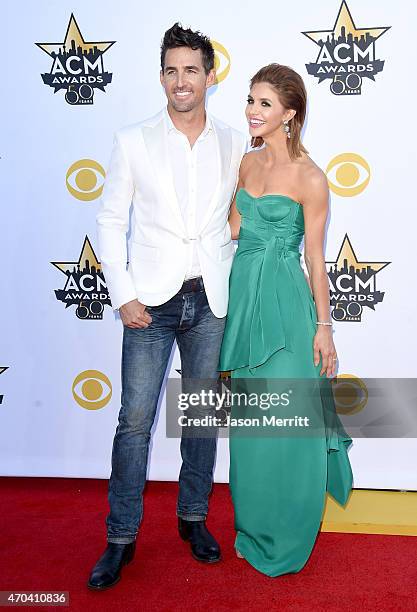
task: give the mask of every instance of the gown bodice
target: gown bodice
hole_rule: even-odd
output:
[[[280,194],[269,194],[258,197],[252,196],[246,189],[240,188],[236,197],[236,204],[241,217],[241,227],[239,240],[245,240],[247,232],[255,233],[258,237],[266,240],[276,238],[291,242],[298,251],[304,234],[304,218],[302,205],[291,198]]]

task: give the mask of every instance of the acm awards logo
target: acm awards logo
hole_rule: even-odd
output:
[[[374,310],[376,305],[383,301],[384,293],[376,289],[376,274],[392,262],[366,262],[358,261],[349,238],[346,233],[336,261],[327,262],[330,291],[330,303],[333,307],[331,315],[335,321],[352,322],[360,322],[364,307]]]
[[[70,306],[75,305],[77,309],[75,311],[77,318],[85,320],[102,319],[105,305],[111,306],[111,303],[106,283],[101,268],[100,262],[98,261],[87,235],[84,242],[78,261],[72,262],[50,262],[66,275],[66,279],[64,288],[55,290],[55,294],[57,299],[65,304],[66,309]]]
[[[375,27],[357,28],[353,20],[346,2],[342,1],[333,29],[301,32],[320,47],[316,61],[306,64],[308,74],[317,77],[320,83],[327,79],[331,79],[330,90],[334,95],[343,95],[360,94],[364,77],[374,81],[377,74],[383,71],[384,60],[377,59],[375,42],[392,26],[382,27]]]
[[[0,367],[0,375],[8,369],[8,367]],[[3,394],[0,394],[0,405],[2,404],[4,396]]]
[[[86,42],[83,37],[73,14],[71,15],[63,43],[34,43],[52,58],[52,66],[50,72],[41,74],[44,84],[54,88],[54,93],[62,89],[66,90],[65,99],[69,105],[80,105],[93,104],[94,89],[99,89],[104,92],[106,87],[112,80],[112,74],[104,70],[103,54],[117,41],[99,42]]]

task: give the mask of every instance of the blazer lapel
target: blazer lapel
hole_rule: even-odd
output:
[[[226,182],[227,174],[230,169],[230,164],[232,152],[232,142],[230,130],[227,126],[218,125],[215,119],[211,117],[212,124],[216,140],[217,156],[217,170],[216,185],[210,203],[197,231],[202,232],[208,223],[216,207],[221,199],[223,189]]]
[[[157,189],[159,189],[163,198],[169,205],[180,227],[182,233],[187,233],[179,205],[174,183],[171,165],[169,159],[166,129],[163,113],[161,113],[161,119],[155,126],[143,126],[142,129],[144,140],[157,183]]]

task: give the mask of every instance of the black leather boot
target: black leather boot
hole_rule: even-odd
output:
[[[116,584],[121,578],[120,573],[123,566],[129,564],[134,558],[136,542],[132,542],[128,544],[109,543],[106,549],[94,567],[87,584],[88,588],[95,590],[104,590]]]
[[[213,563],[219,561],[221,557],[220,552],[220,547],[214,538],[207,529],[204,520],[198,521],[188,521],[178,517],[178,525],[179,533],[182,539],[190,542],[192,555],[197,560],[208,563]]]

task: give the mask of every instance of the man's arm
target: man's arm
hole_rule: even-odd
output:
[[[99,257],[114,311],[119,309],[124,324],[133,327],[146,327],[151,318],[149,314],[144,311],[146,307],[138,302],[134,285],[126,267],[127,259],[126,234],[129,228],[129,213],[134,191],[133,180],[128,160],[121,141],[120,137],[116,134],[101,200],[100,208],[96,218],[97,225]]]

